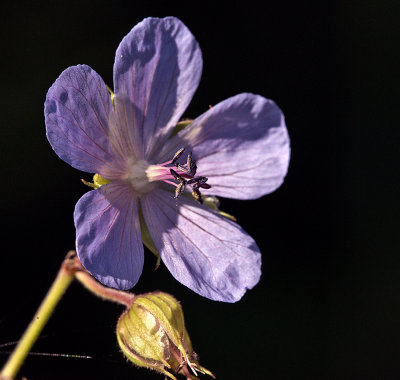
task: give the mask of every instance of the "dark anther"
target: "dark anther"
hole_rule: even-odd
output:
[[[181,176],[172,169],[170,169],[170,172],[173,177],[177,180],[179,181],[179,183],[175,190],[175,199],[176,199],[181,195],[184,190],[185,186],[187,183],[187,181]]]
[[[184,172],[184,173],[189,175],[189,173],[186,167],[178,163],[175,164],[177,168]]]
[[[192,161],[192,152],[190,152],[187,157],[187,161],[186,165],[189,169],[191,167]]]
[[[172,164],[175,164],[178,159],[179,159],[183,152],[184,152],[185,148],[182,148],[178,150],[175,154],[172,159]]]
[[[187,166],[189,170],[189,175],[194,176],[196,174],[197,168],[196,161],[192,160],[191,152],[188,156],[187,162]]]
[[[181,183],[186,183],[186,180],[175,171],[172,169],[170,169],[170,172],[173,177]]]
[[[193,177],[196,173],[197,169],[196,161],[192,160],[192,155],[191,151],[188,155],[186,165],[182,165],[177,162],[177,161],[183,152],[185,148],[181,148],[174,156],[172,162],[179,169],[189,176]]]
[[[205,183],[203,184],[202,184],[199,186],[205,189],[210,189],[211,187],[211,185]]]
[[[207,182],[208,178],[202,176],[200,177],[193,178],[187,181],[188,184],[195,184],[192,186],[195,186],[197,188],[201,187],[207,189],[211,188],[211,186],[205,183]]]
[[[187,181],[189,185],[190,184],[197,184],[199,186],[207,181],[208,178],[204,177],[194,177],[196,178],[192,178]]]
[[[187,183],[192,185],[192,194],[196,201],[203,203],[203,202],[199,188],[201,187],[206,189],[212,187],[205,182],[209,179],[206,177],[200,176],[202,177],[199,177],[193,178],[187,181]]]
[[[189,167],[182,165],[178,163],[176,163],[175,166],[189,176],[194,176],[196,173],[197,167],[195,163],[191,163],[191,167]]]
[[[184,148],[182,148],[176,152],[171,162],[182,172],[182,175],[178,174],[175,170],[171,169],[170,170],[171,175],[173,176],[175,180],[179,181],[175,191],[175,197],[176,199],[181,195],[184,190],[186,185],[188,184],[192,186],[192,194],[196,201],[203,203],[202,197],[199,189],[201,188],[210,190],[211,186],[207,184],[208,178],[203,176],[194,177],[196,173],[197,169],[196,161],[192,159],[192,154],[191,152],[188,154],[186,164],[182,165],[177,162],[184,150]]]
[[[186,173],[191,176],[193,176],[196,174],[197,168],[196,162],[193,160],[192,159],[192,153],[191,151],[188,155],[187,159],[186,168]]]
[[[192,194],[196,201],[197,201],[202,204],[203,202],[200,191],[199,192],[198,187],[193,186],[192,189]]]
[[[181,195],[184,190],[185,186],[185,182],[180,182],[176,188],[175,191],[175,199],[176,199]]]

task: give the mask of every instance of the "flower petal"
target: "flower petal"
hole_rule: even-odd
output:
[[[273,191],[280,186],[287,172],[290,153],[290,143],[282,112],[274,102],[258,95],[243,93],[230,98],[218,104],[193,121],[191,125],[187,127],[171,140],[166,152],[161,152],[160,155],[171,156],[178,148],[187,146],[193,153],[193,158],[197,161],[198,175],[205,176],[209,179],[207,183],[213,187],[209,190],[204,191],[205,195],[211,194],[228,198],[245,199],[254,199],[269,193]]]
[[[114,78],[116,109],[122,108],[125,114],[125,124],[134,126],[130,137],[139,152],[138,158],[148,158],[163,145],[171,130],[176,124],[191,100],[200,80],[202,68],[202,58],[200,49],[194,37],[181,21],[173,17],[167,17],[162,19],[154,18],[148,18],[137,24],[121,42],[116,53],[114,69]]]
[[[74,217],[77,235],[76,239],[77,251],[80,260],[85,268],[99,281],[108,286],[120,289],[128,289],[133,287],[137,282],[142,271],[144,258],[140,232],[140,226],[138,212],[138,202],[131,192],[129,188],[117,182],[101,186],[98,190],[90,191],[81,197],[75,208]]]
[[[162,260],[175,278],[182,283],[199,294],[210,299],[228,302],[236,302],[242,297],[246,290],[252,288],[260,279],[261,256],[258,247],[252,238],[237,224],[198,204],[185,196],[180,196],[177,205],[171,193],[161,189],[157,189],[140,200],[144,217],[152,238],[161,255]]]
[[[45,117],[47,137],[52,147],[59,157],[77,169],[92,173],[104,173],[105,170],[113,168],[118,160],[113,152],[113,142],[110,138],[110,129],[109,122],[113,109],[110,95],[102,79],[96,72],[86,65],[70,67],[64,71],[51,87],[47,94],[45,104]]]

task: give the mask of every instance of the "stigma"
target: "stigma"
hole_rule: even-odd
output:
[[[185,149],[181,147],[174,155],[171,160],[158,164],[152,165],[143,160],[131,160],[127,162],[127,167],[124,179],[139,196],[147,193],[151,191],[155,188],[157,182],[163,182],[171,185],[175,187],[175,199],[177,199],[184,191],[187,186],[191,187],[193,198],[201,204],[203,201],[200,189],[208,189],[212,187],[206,183],[209,178],[202,176],[196,176],[197,168],[196,162],[192,157],[191,153],[188,154],[185,164],[180,163],[180,159]]]

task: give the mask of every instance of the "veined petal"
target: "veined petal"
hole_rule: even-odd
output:
[[[120,166],[118,157],[115,153],[114,145],[110,130],[110,120],[112,116],[113,108],[109,93],[102,79],[96,72],[86,65],[72,66],[65,70],[50,88],[47,94],[45,104],[45,120],[47,137],[52,147],[59,157],[74,167],[80,170],[93,173],[115,172],[116,167]]]
[[[261,256],[258,247],[252,238],[237,224],[200,205],[187,197],[181,195],[176,204],[171,193],[158,189],[140,199],[144,217],[152,238],[161,255],[162,260],[176,279],[197,293],[210,299],[228,302],[236,302],[242,297],[246,290],[252,288],[260,279]]]
[[[133,195],[129,188],[118,182],[112,182],[96,190],[90,191],[81,197],[75,208],[74,217],[77,236],[76,243],[78,256],[84,267],[97,279],[102,283],[108,286],[120,289],[128,289],[133,287],[137,282],[141,274],[144,260],[143,249],[140,232],[140,225],[138,211],[138,201]]]
[[[180,132],[172,139],[161,155],[168,156],[183,146],[193,151],[193,158],[197,161],[198,175],[206,176],[212,188],[203,193],[207,195],[211,194],[228,198],[245,199],[254,199],[269,193],[273,191],[280,186],[287,172],[290,154],[290,144],[283,114],[274,102],[258,95],[243,93],[230,98],[218,104],[193,121],[193,123]]]
[[[163,145],[171,130],[176,124],[188,105],[198,85],[201,76],[202,66],[202,58],[199,46],[193,35],[181,21],[173,17],[167,17],[162,19],[154,18],[148,18],[137,24],[121,42],[117,50],[114,67],[115,102],[117,111],[125,116],[125,124],[139,159],[149,157]]]

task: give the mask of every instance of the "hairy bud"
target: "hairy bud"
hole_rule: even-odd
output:
[[[197,356],[193,350],[190,339],[185,327],[182,308],[177,300],[169,294],[161,292],[154,292],[136,296],[133,301],[132,306],[123,313],[119,319],[117,327],[117,337],[120,347],[127,358],[137,365],[155,370],[171,378],[176,380],[175,374],[182,374],[188,379],[195,379],[189,370],[190,368],[196,377],[197,372],[210,375],[215,378],[211,372],[199,365]]]

